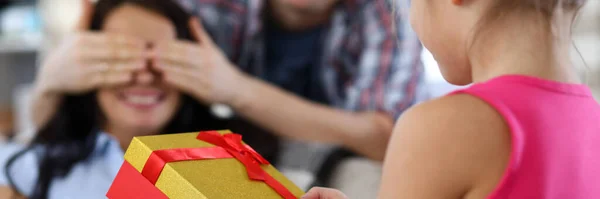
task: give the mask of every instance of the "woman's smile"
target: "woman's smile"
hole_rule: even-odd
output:
[[[161,89],[153,88],[128,88],[120,91],[116,93],[119,101],[128,107],[141,111],[153,109],[160,105],[165,101],[166,97],[166,92]]]

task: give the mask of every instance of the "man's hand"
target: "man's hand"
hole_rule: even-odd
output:
[[[257,78],[250,77],[237,69],[227,58],[206,32],[197,19],[191,19],[189,25],[197,42],[181,41],[171,41],[159,43],[154,46],[153,59],[153,68],[160,72],[165,82],[190,95],[206,104],[225,104],[233,108],[237,114],[272,132],[277,135],[299,140],[343,145],[360,154],[375,160],[383,160],[387,144],[393,125],[393,120],[385,114],[373,112],[357,113],[342,110],[310,102]]]
[[[134,72],[141,70],[146,66],[147,55],[145,41],[130,36],[88,31],[95,6],[88,0],[82,0],[82,8],[83,12],[79,19],[76,29],[63,41],[57,49],[52,52],[46,60],[42,63],[35,81],[34,106],[35,113],[33,120],[38,128],[44,125],[56,111],[56,107],[63,95],[68,94],[81,94],[102,87],[116,86],[129,83],[133,78]]]
[[[363,130],[356,131],[348,136],[344,143],[348,148],[356,152],[360,155],[367,157],[374,160],[381,161],[384,159],[389,141],[394,126],[394,122],[388,114],[377,112],[364,112],[362,113],[357,113],[358,120],[364,120],[368,121],[365,123],[367,127]]]
[[[93,4],[88,0],[83,0],[83,13],[79,20],[76,30],[61,43],[60,47],[49,56],[42,65],[36,82],[44,92],[61,94],[68,93],[82,93],[99,87],[119,85],[127,83],[132,80],[134,71],[144,69],[146,61],[145,44],[143,40],[133,37],[122,35],[108,34],[88,31],[93,11]]]
[[[162,73],[164,79],[168,84],[172,85],[206,103],[216,103],[231,104],[237,98],[236,94],[243,90],[244,81],[248,78],[238,70],[234,66],[214,43],[208,34],[203,28],[198,20],[195,18],[190,20],[189,25],[197,42],[173,41],[156,44],[154,48],[154,55],[153,66]]]

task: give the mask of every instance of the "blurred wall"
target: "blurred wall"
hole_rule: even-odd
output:
[[[586,77],[586,82],[591,86],[595,93],[596,98],[600,99],[600,0],[588,0],[587,5],[582,9],[582,13],[577,20],[574,30],[574,43],[576,50],[574,50],[572,55],[577,66],[581,71],[584,77]]]
[[[43,23],[44,34],[44,38],[40,54],[41,57],[45,57],[46,53],[51,49],[56,47],[63,37],[67,36],[74,28],[79,16],[81,13],[81,0],[39,0],[38,6]]]
[[[15,102],[12,95],[18,85],[32,81],[35,73],[37,49],[41,40],[41,27],[40,18],[33,0],[4,0],[0,5],[0,105],[0,136],[12,134],[15,129],[13,120],[15,111],[13,109]]]

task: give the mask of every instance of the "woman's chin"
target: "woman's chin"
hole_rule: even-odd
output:
[[[119,124],[114,125],[113,130],[121,129],[123,131],[127,131],[127,134],[135,134],[135,136],[150,135],[160,133],[160,131],[166,122],[156,121],[156,117],[127,117],[129,118],[124,118],[120,120]]]
[[[113,132],[111,133],[119,133],[138,136],[155,134],[160,133],[161,129],[169,122],[175,113],[178,107],[179,97],[163,90],[152,87],[133,87],[124,89],[117,91],[108,91],[99,94],[99,100],[106,116],[108,125]]]
[[[133,123],[132,124],[131,126],[135,129],[139,130],[144,132],[144,134],[152,134],[161,133],[159,132],[164,123],[160,123],[150,120],[152,119],[147,119],[149,120],[138,120]]]
[[[123,125],[128,126],[128,129],[134,129],[136,132],[141,131],[148,131],[148,133],[160,133],[159,130],[165,125],[166,125],[172,115],[171,111],[166,111],[167,109],[164,104],[160,104],[152,108],[143,109],[133,108],[125,106],[121,111],[122,115],[117,117],[121,119],[116,121],[123,121]]]

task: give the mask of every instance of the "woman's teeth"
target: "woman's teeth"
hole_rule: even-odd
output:
[[[157,96],[126,96],[126,101],[133,104],[140,105],[150,105],[158,103],[159,99],[159,97]]]

